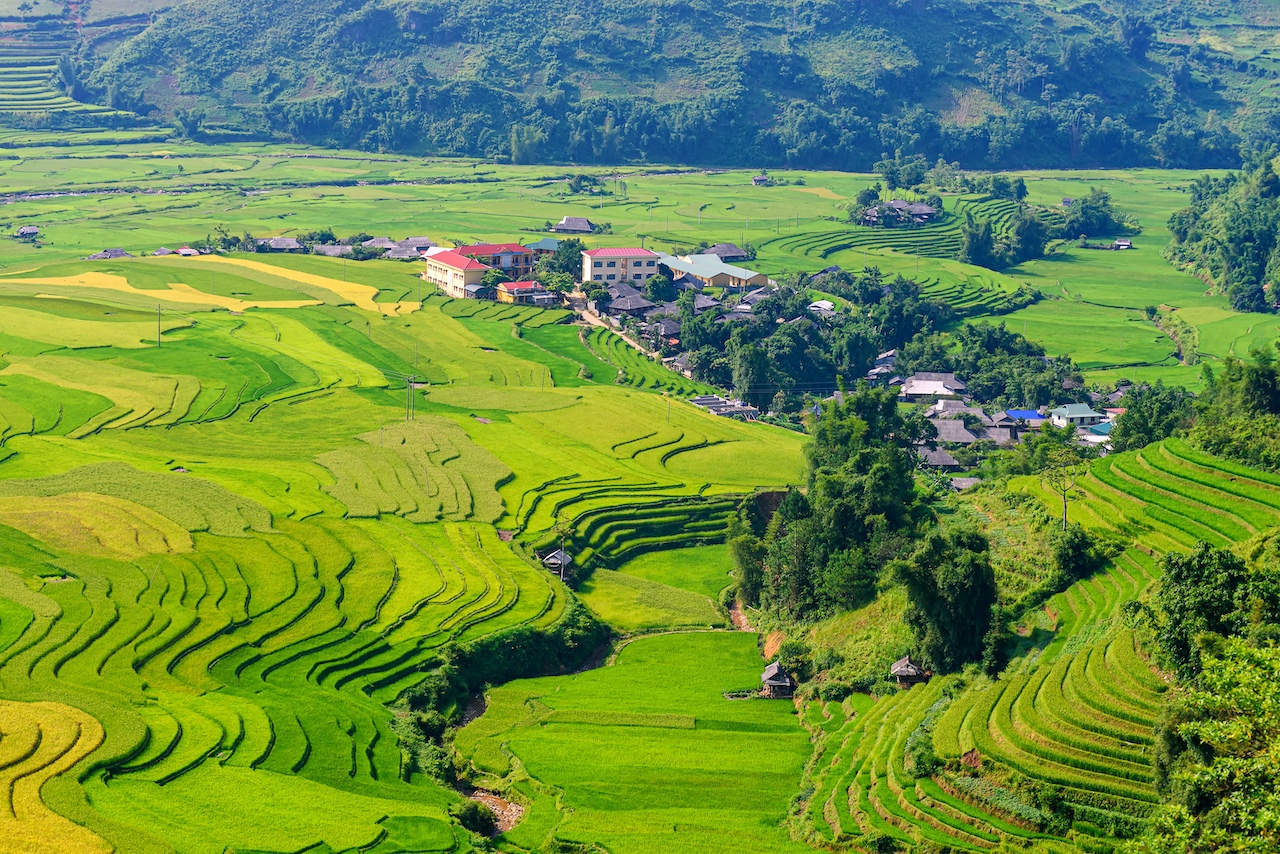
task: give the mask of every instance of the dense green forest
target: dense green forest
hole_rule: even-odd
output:
[[[1278,300],[1271,284],[1280,270],[1280,243],[1276,240],[1280,223],[1280,180],[1273,165],[1274,144],[1249,169],[1217,178],[1205,175],[1191,186],[1191,204],[1173,215],[1168,223],[1174,238],[1164,252],[1170,260],[1195,272],[1227,294],[1235,310],[1260,312],[1269,310]]]
[[[1106,7],[1092,3],[1061,10],[1042,3],[840,2],[627,3],[574,0],[549,14],[509,0],[371,0],[264,0],[188,0],[138,23],[87,38],[60,73],[68,92],[169,121],[194,138],[264,135],[368,149],[508,158],[516,162],[615,163],[633,161],[867,169],[886,152],[918,153],[975,168],[1096,165],[1233,166],[1240,146],[1268,137],[1275,121],[1265,82],[1277,74],[1266,51],[1222,49],[1223,39],[1203,37],[1216,25],[1231,23],[1246,33],[1272,25],[1266,10],[1201,9],[1193,5]]]

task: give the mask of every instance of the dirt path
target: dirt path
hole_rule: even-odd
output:
[[[603,328],[614,333],[630,346],[640,352],[652,358],[658,358],[660,361],[660,357],[643,346],[639,344],[604,320],[600,317],[588,311],[584,311],[579,314],[581,318],[591,325]]]
[[[730,616],[735,629],[742,631],[754,631],[754,630],[739,603],[735,599],[730,606],[729,611]]]

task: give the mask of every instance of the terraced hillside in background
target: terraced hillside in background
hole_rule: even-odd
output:
[[[1188,549],[1201,539],[1221,547],[1280,524],[1280,479],[1210,457],[1175,439],[1142,450],[1099,459],[1080,483],[1069,514],[1083,525],[1135,541],[1108,569],[1052,598],[1025,626],[1021,657],[996,681],[948,676],[858,709],[814,702],[808,712],[816,730],[823,733],[811,770],[814,793],[807,801],[803,823],[815,841],[854,843],[881,833],[910,846],[932,843],[974,853],[1009,845],[1047,851],[1113,852],[1139,831],[1158,800],[1152,784],[1153,730],[1168,683],[1152,666],[1120,616],[1120,606],[1147,593],[1159,575],[1157,560],[1163,552]],[[960,759],[967,773],[922,769],[913,764],[924,744],[941,760]],[[1026,479],[1013,485],[1060,507],[1060,497],[1045,492],[1037,480]],[[1054,834],[1053,800],[1068,804],[1074,820]],[[1038,802],[1028,792],[1038,784],[1050,796]]]
[[[0,23],[0,113],[77,113],[87,118],[114,115],[119,111],[100,105],[82,103],[71,98],[54,83],[58,77],[58,58],[71,53],[75,47],[76,32],[69,25],[47,21],[33,24]]]
[[[586,344],[561,311],[444,300],[409,301],[396,265],[381,267],[384,286],[344,281],[340,260],[311,265],[198,263],[185,271],[159,258],[93,266],[57,262],[0,276],[0,779],[8,780],[5,839],[56,838],[64,851],[470,851],[470,838],[448,813],[460,795],[417,770],[405,753],[391,705],[440,666],[448,647],[514,630],[553,631],[576,606],[561,582],[507,542],[506,530],[536,542],[562,521],[583,537],[583,561],[671,545],[691,512],[714,541],[734,501],[712,496],[799,477],[801,436],[716,418],[658,393],[688,384],[596,330]],[[653,515],[626,510],[646,501],[674,509]]]

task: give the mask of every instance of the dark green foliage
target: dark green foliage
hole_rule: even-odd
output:
[[[1051,423],[1045,423],[1041,428],[1026,434],[1017,446],[990,461],[993,475],[1003,474],[1022,475],[1041,473],[1062,462],[1062,451],[1068,450],[1081,460],[1091,457],[1094,452],[1092,448],[1076,445],[1076,427],[1055,428]]]
[[[576,280],[581,278],[582,272],[582,259],[581,252],[587,248],[583,242],[577,238],[562,239],[554,252],[539,259],[538,264],[539,271],[563,273],[573,276]]]
[[[1117,420],[1110,436],[1113,452],[1136,450],[1171,436],[1177,431],[1189,427],[1194,415],[1194,398],[1186,389],[1178,386],[1166,386],[1159,379],[1154,386],[1130,386],[1118,405],[1126,410]]]
[[[979,4],[942,8],[897,3],[827,4],[806,10],[759,2],[702,8],[571,3],[541,17],[512,2],[452,4],[429,0],[384,5],[360,0],[269,0],[250,6],[231,0],[199,0],[156,13],[142,32],[118,42],[98,40],[90,68],[63,71],[62,84],[73,89],[80,79],[123,105],[163,115],[191,138],[211,133],[204,115],[220,117],[219,126],[334,146],[507,158],[515,162],[617,163],[626,160],[868,169],[879,160],[895,185],[911,186],[938,155],[974,167],[1153,164],[1188,166],[1235,166],[1236,137],[1224,121],[1205,122],[1209,109],[1232,113],[1262,70],[1199,45],[1189,52],[1181,29],[1153,38],[1145,21],[1088,6],[1049,13],[1035,5],[991,10]],[[983,88],[1000,106],[975,123],[956,124],[933,93]],[[1213,76],[1215,87],[1195,85]]]
[[[823,683],[819,686],[818,693],[819,698],[825,702],[839,702],[851,695],[853,689],[849,682],[837,680],[831,680]]]
[[[677,295],[671,280],[660,272],[645,282],[643,291],[645,298],[656,303],[663,303],[675,300]]]
[[[1091,237],[1110,235],[1125,230],[1124,218],[1112,205],[1110,195],[1106,191],[1091,187],[1089,193],[1085,196],[1077,199],[1065,210],[1065,220],[1060,229],[1060,236],[1070,239],[1082,236]]]
[[[467,697],[489,685],[502,684],[513,679],[560,673],[577,666],[609,638],[609,630],[575,599],[571,599],[563,616],[554,626],[544,629],[523,625],[504,630],[470,642],[455,645],[446,650],[444,663],[406,693],[403,698],[409,709],[418,712],[457,710],[465,706]]]
[[[776,294],[756,303],[749,319],[732,323],[718,323],[716,312],[693,313],[693,292],[684,292],[677,303],[680,310],[682,346],[693,353],[689,366],[695,379],[717,386],[731,386],[746,402],[769,409],[780,391],[784,393],[779,402],[787,412],[799,410],[805,391],[817,397],[835,392],[841,379],[852,381],[868,372],[878,352],[900,346],[921,331],[930,331],[950,319],[953,312],[944,304],[921,297],[918,285],[900,276],[887,283],[878,269],[868,268],[859,275],[842,272],[822,276],[821,289],[854,302],[858,309],[822,321],[809,312],[808,280],[805,276],[780,288]]]
[[[1280,269],[1280,182],[1269,159],[1264,157],[1251,172],[1216,178],[1202,176],[1191,188],[1192,204],[1173,214],[1168,223],[1174,238],[1165,249],[1165,255],[1175,262],[1200,272],[1224,290],[1236,311],[1270,312],[1274,297],[1269,302],[1263,286],[1275,280]]]
[[[743,603],[755,607],[759,602],[763,579],[763,563],[765,556],[765,548],[761,539],[749,533],[743,533],[728,540],[736,571],[738,596]]]
[[[1244,616],[1239,606],[1248,600],[1249,573],[1243,560],[1230,550],[1213,548],[1201,541],[1190,554],[1170,553],[1162,560],[1163,578],[1156,600],[1163,619],[1158,634],[1159,643],[1173,668],[1184,678],[1200,672],[1201,635],[1208,633],[1223,635],[1235,633],[1242,628]]]
[[[907,587],[911,602],[906,619],[916,634],[921,656],[927,665],[941,672],[950,672],[990,654],[988,636],[996,615],[997,589],[986,538],[975,529],[959,526],[932,529],[924,538],[909,559],[894,564],[894,576]]]
[[[925,438],[931,428],[917,412],[907,419],[899,412],[894,393],[860,384],[856,391],[845,393],[842,402],[825,403],[812,428],[813,439],[807,450],[809,462],[809,493],[793,490],[785,496],[769,524],[765,539],[764,580],[760,598],[761,606],[792,618],[832,613],[864,604],[872,598],[882,566],[908,546],[922,509],[914,487],[914,442]]]
[[[1280,649],[1250,647],[1234,639],[1205,661],[1205,671],[1193,686],[1177,695],[1163,713],[1157,732],[1157,784],[1166,802],[1135,850],[1144,854],[1216,854],[1275,850],[1280,843],[1274,819],[1280,804],[1280,771],[1275,760],[1280,751],[1280,718],[1274,711],[1280,704]]]
[[[1280,471],[1280,369],[1271,349],[1254,350],[1250,362],[1229,357],[1220,375],[1205,368],[1206,390],[1198,403],[1198,415],[1191,437],[1206,451],[1252,466],[1272,471]]]
[[[496,816],[488,806],[472,799],[465,799],[450,807],[450,812],[466,830],[484,836],[492,835],[496,827]]]
[[[1030,408],[1074,401],[1075,397],[1063,389],[1064,380],[1080,380],[1079,371],[1068,357],[1060,357],[1046,360],[1043,347],[1006,328],[1003,323],[994,325],[984,322],[960,326],[952,333],[919,334],[901,347],[895,369],[905,376],[916,371],[952,371],[967,384],[967,392],[979,402],[1005,408]]]

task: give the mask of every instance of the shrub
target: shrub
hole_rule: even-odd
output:
[[[466,799],[460,803],[452,806],[450,812],[464,828],[471,832],[486,836],[492,835],[496,827],[496,816],[490,808],[476,800]]]
[[[849,682],[834,680],[825,682],[818,688],[818,697],[825,702],[840,702],[852,694],[853,689]]]

